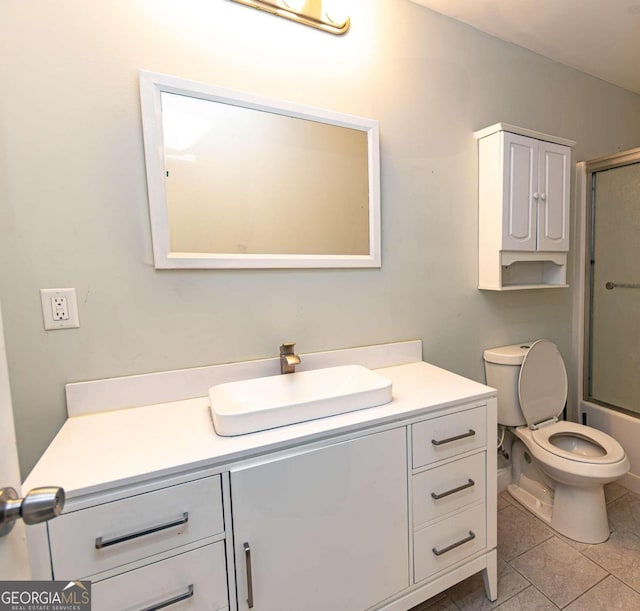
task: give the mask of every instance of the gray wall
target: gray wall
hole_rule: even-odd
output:
[[[435,14],[406,0],[352,0],[352,31],[340,39],[223,0],[114,0],[109,2],[5,0],[0,21],[0,254],[3,266],[0,284],[16,422],[23,472],[28,472],[65,419],[64,384],[68,382],[271,356],[283,340],[295,340],[303,352],[414,338],[423,339],[425,360],[483,381],[482,348],[543,336],[556,340],[567,358],[571,355],[571,290],[526,291],[497,294],[477,291],[477,169],[474,130],[501,121],[577,140],[574,160],[583,160],[640,145],[640,97]],[[156,271],[152,264],[137,79],[142,68],[379,119],[381,130],[383,265],[382,270]],[[77,287],[81,329],[44,332],[41,319],[39,288]]]

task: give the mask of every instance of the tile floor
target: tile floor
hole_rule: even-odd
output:
[[[411,611],[470,611],[496,609],[503,611],[545,610],[589,611],[640,611],[640,496],[629,491],[618,484],[614,483],[605,487],[611,535],[608,541],[597,545],[580,544],[558,534],[522,507],[505,492],[500,494],[498,502],[498,599],[493,604],[485,598],[481,574],[475,575],[416,607]]]

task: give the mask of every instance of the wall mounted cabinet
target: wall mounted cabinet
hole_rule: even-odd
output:
[[[500,123],[474,133],[478,141],[479,169],[479,289],[508,290],[530,288],[566,287],[566,265],[569,242],[571,147],[576,143],[572,141],[505,124]]]

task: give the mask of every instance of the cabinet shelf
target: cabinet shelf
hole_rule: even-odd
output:
[[[480,276],[479,288],[485,290],[515,290],[537,288],[566,288],[566,268],[567,252],[550,253],[537,252],[499,251],[497,264],[493,265]]]

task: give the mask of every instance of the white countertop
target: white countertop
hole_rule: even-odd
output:
[[[210,415],[208,398],[204,397],[72,417],[68,419],[23,484],[25,490],[44,485],[63,486],[69,499],[141,482],[153,478],[178,474],[192,469],[221,466],[237,460],[307,442],[444,409],[461,403],[496,396],[493,389],[423,362],[415,362],[375,370],[393,382],[393,401],[385,405],[236,437],[220,437],[215,432]]]

